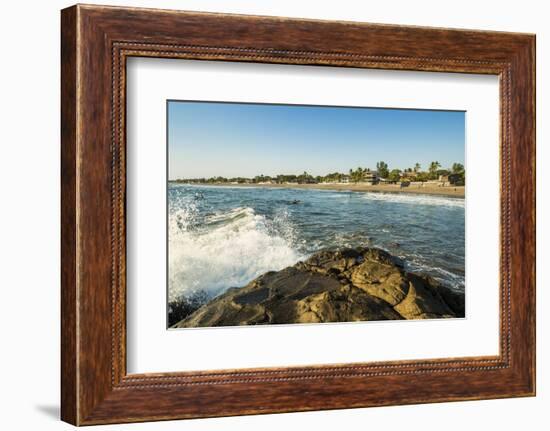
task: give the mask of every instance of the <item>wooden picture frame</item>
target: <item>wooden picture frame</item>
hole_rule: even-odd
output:
[[[62,234],[61,417],[65,422],[81,425],[360,407],[526,396],[535,395],[535,35],[523,34],[384,25],[127,8],[77,5],[62,11],[61,42],[61,104]],[[361,68],[491,74],[500,76],[501,162],[500,355],[492,357],[471,357],[298,367],[128,375],[126,371],[125,196],[126,187],[125,164],[125,64],[130,56],[334,66]]]

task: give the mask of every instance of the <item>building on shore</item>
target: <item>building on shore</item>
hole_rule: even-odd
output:
[[[454,185],[459,182],[460,182],[461,178],[461,175],[456,173],[450,173],[452,174],[444,175],[440,175],[439,177],[439,181],[443,183],[448,183],[448,185]]]
[[[401,173],[401,177],[402,181],[405,180],[412,180],[417,177],[417,173],[413,171],[404,171]]]
[[[375,185],[379,183],[380,179],[377,171],[370,171],[370,170],[364,172],[362,182],[364,182],[370,185]]]

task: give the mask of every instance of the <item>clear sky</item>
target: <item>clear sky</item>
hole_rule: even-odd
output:
[[[286,105],[168,101],[168,131],[169,179],[221,176],[228,177],[252,177],[258,175],[299,174],[305,171],[315,176],[335,172],[347,173],[350,169],[360,167],[375,169],[377,161],[385,161],[392,170],[412,167],[418,162],[425,171],[431,161],[439,161],[444,169],[456,162],[464,164],[465,150],[465,113],[461,111],[440,111]]]

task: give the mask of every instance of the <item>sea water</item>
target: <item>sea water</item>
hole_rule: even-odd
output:
[[[427,195],[369,192],[354,192],[283,188],[228,186],[205,186],[168,183],[168,295],[170,300],[202,293],[214,297],[232,287],[244,286],[261,274],[290,266],[323,249],[370,246],[382,248],[403,259],[407,270],[430,275],[450,287],[464,290],[465,264],[465,199]]]

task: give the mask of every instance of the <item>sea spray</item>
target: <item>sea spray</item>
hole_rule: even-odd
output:
[[[257,215],[252,208],[243,207],[201,215],[195,201],[178,201],[182,207],[172,209],[169,216],[169,300],[171,301],[181,296],[190,296],[202,291],[213,297],[231,287],[245,286],[249,281],[268,271],[281,269],[294,264],[303,257],[292,245],[295,236],[287,216],[281,211],[271,220],[262,215]]]

